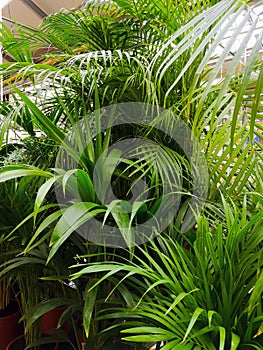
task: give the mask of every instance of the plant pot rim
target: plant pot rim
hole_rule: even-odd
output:
[[[21,338],[25,337],[24,336],[23,334],[21,335],[20,335],[15,338],[7,345],[5,350],[10,350],[10,346],[12,346],[15,342]]]
[[[11,317],[13,317],[20,314],[20,310],[18,310],[16,311],[4,316],[0,316],[0,320],[3,321],[6,319],[7,319]]]
[[[23,334],[21,335],[20,335],[15,338],[7,345],[5,350],[10,350],[10,347],[14,344],[19,340],[24,338],[24,334]],[[54,350],[57,350],[59,345],[58,343],[53,343],[54,346]],[[51,346],[52,344],[52,343],[50,344]],[[44,345],[43,343],[42,345]]]

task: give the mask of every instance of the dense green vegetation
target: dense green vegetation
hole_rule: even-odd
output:
[[[46,18],[40,28],[28,29],[18,27],[15,34],[3,26],[1,33],[2,47],[13,61],[1,65],[0,71],[11,98],[1,103],[0,206],[1,263],[0,282],[4,290],[16,282],[18,286],[28,343],[39,340],[38,320],[47,310],[63,305],[68,306],[61,319],[71,319],[75,334],[83,332],[87,349],[108,349],[118,338],[131,343],[134,349],[144,348],[145,343],[154,342],[164,350],[204,349],[211,350],[261,349],[263,320],[262,307],[263,172],[262,163],[262,89],[263,85],[262,32],[254,36],[261,16],[250,17],[254,10],[250,2],[233,0],[211,1],[135,1],[117,0],[108,4],[96,6],[88,5],[80,10],[57,13]],[[160,203],[167,200],[164,189],[174,192],[176,180],[180,183],[181,196],[176,215],[157,237],[139,245],[125,239],[128,249],[89,242],[83,236],[97,229],[92,223],[93,218],[127,235],[138,225],[156,217]],[[198,173],[181,145],[171,138],[169,132],[178,130],[178,119],[185,123],[198,142],[200,162],[196,167],[207,168],[209,183],[204,183],[206,200],[201,210],[195,220],[187,230],[181,229],[193,196],[194,176],[205,177],[205,173]],[[114,123],[109,116],[103,129],[105,107],[121,103],[136,103],[170,111],[153,117],[150,123],[137,117],[125,125]],[[98,194],[93,175],[99,169],[103,189],[104,177],[111,182],[116,199],[106,205]],[[130,156],[113,151],[113,146],[126,138],[148,141],[130,149]],[[131,205],[133,185],[139,180],[145,181],[149,189],[147,199],[142,200],[139,193]],[[244,65],[240,65],[248,42],[254,42]],[[63,143],[70,130],[74,130],[72,144]],[[80,346],[76,336],[69,340],[72,348]],[[246,27],[247,31],[237,43],[236,38]],[[19,129],[18,137],[10,136],[13,129]],[[5,292],[1,307],[9,301]],[[67,337],[58,330],[58,340]],[[231,64],[225,64],[232,53]],[[61,153],[61,144],[67,152]],[[202,166],[203,156],[207,167]]]

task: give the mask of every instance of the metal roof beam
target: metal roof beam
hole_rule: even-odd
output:
[[[14,59],[4,51],[3,50],[2,56],[3,54],[3,58],[9,62],[15,62],[15,59]]]
[[[31,0],[20,0],[25,4],[32,10],[42,19],[48,16],[49,15],[45,12],[37,5]]]
[[[15,21],[3,16],[2,19],[2,20],[12,24],[20,26],[24,28],[29,29],[32,31],[36,31],[35,29],[25,25],[21,23]]]

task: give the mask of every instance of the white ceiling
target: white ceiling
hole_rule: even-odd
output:
[[[69,9],[70,8],[77,8],[86,1],[80,0],[0,0],[0,9],[2,6],[2,18],[4,23],[12,27],[12,21],[28,26],[38,26],[45,15],[48,15],[52,13],[56,12],[63,8]]]

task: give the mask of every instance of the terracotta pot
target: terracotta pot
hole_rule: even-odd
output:
[[[8,343],[16,337],[21,333],[18,323],[20,316],[20,312],[16,303],[15,302],[11,302],[9,306],[6,309],[6,314],[2,311],[3,316],[1,317],[0,318],[0,350],[5,350]]]
[[[49,311],[42,316],[42,321],[41,319],[42,326],[41,331],[43,335],[50,334],[50,330],[56,328],[57,326],[57,324],[62,314],[66,309],[66,307],[64,306],[62,307],[56,308],[54,309]],[[65,333],[69,333],[70,328],[70,324],[68,321],[64,323],[61,328]]]
[[[85,344],[86,346],[85,341],[83,336],[79,334],[78,337],[79,344],[81,345],[81,349],[84,350],[85,348]]]
[[[24,335],[20,335],[9,343],[7,346],[5,350],[24,350],[26,346]],[[40,346],[40,350],[57,350],[59,345],[58,343],[54,344],[49,343],[49,344],[42,345]]]

